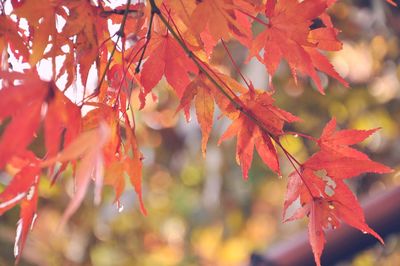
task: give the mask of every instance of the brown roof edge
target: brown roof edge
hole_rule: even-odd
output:
[[[395,233],[400,232],[400,186],[390,189],[368,198],[362,203],[367,223],[372,228],[384,238],[389,235]],[[270,248],[263,254],[252,254],[251,259],[250,266],[269,266],[298,265],[302,266],[315,265],[314,260],[309,243],[307,231],[303,231],[289,240],[280,243]],[[365,234],[347,225],[343,225],[337,229],[326,233],[326,240],[327,240],[321,260],[322,265],[331,265],[354,255],[364,249],[379,242],[374,237]]]

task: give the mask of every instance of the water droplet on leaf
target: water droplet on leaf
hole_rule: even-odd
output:
[[[37,218],[37,214],[35,213],[32,219],[31,226],[30,225],[30,230],[33,230],[33,228]]]
[[[35,187],[33,186],[31,186],[26,197],[26,198],[29,202],[33,197],[35,192]]]
[[[124,209],[124,207],[122,203],[118,200],[117,203],[117,208],[119,213],[121,213]]]
[[[19,256],[19,244],[21,236],[22,231],[22,227],[23,223],[21,219],[17,222],[16,237],[15,236],[14,250],[14,255],[15,257]]]

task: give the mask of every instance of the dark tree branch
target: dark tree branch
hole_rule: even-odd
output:
[[[133,9],[125,10],[121,10],[117,9],[119,10],[105,10],[100,13],[101,16],[106,17],[110,16],[111,15],[125,15],[126,12],[128,12],[128,14],[136,14],[138,16],[142,16],[144,13],[140,10],[131,10]]]

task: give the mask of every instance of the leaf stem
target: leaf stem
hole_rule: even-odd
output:
[[[146,41],[143,47],[142,52],[137,65],[135,69],[135,72],[136,74],[140,72],[140,68],[145,54],[145,52],[149,43],[151,38],[151,34],[154,17],[155,12],[153,10],[153,8],[152,8],[150,16],[149,24],[148,29],[146,36]]]
[[[232,55],[229,50],[223,39],[221,39],[222,44],[230,59],[237,72],[241,77],[242,79],[245,83],[248,88],[251,89],[251,87],[248,81],[244,76],[240,70],[238,66],[234,60]]]
[[[300,136],[304,138],[312,141],[317,142],[317,138],[316,140],[314,137],[304,134],[296,132],[288,131],[290,132],[284,132],[289,135],[294,135],[296,138],[296,136]]]
[[[118,95],[114,98],[116,99],[114,105],[118,103],[118,99],[122,88],[122,86],[126,77],[128,71],[138,54],[144,49],[145,45],[143,45],[140,49],[139,48],[133,56],[132,55],[134,51],[133,49],[127,58],[128,65],[125,70],[125,68],[124,67],[123,75],[121,79],[117,94]]]
[[[238,9],[238,11],[244,14],[258,22],[263,25],[267,27],[271,26],[270,25],[258,18],[248,13],[247,12],[240,9]]]
[[[124,35],[124,30],[127,18],[129,13],[129,9],[131,2],[131,0],[127,0],[126,7],[119,30],[117,32],[117,39],[114,45],[109,58],[107,62],[106,66],[103,72],[99,83],[95,91],[92,95],[92,96],[85,100],[88,100],[94,97],[99,93],[101,86],[104,81],[105,77],[110,66],[112,61],[112,59],[116,51],[117,46],[119,41]]]

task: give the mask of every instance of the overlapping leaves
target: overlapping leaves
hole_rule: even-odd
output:
[[[298,72],[312,78],[320,92],[324,91],[317,71],[325,73],[347,86],[346,82],[334,69],[323,52],[340,50],[343,46],[337,37],[339,31],[334,26],[326,10],[336,1],[328,0],[217,0],[192,1],[169,0],[134,4],[129,1],[113,10],[108,7],[108,1],[100,1],[96,4],[85,0],[63,1],[28,0],[11,2],[13,9],[0,15],[0,54],[10,53],[19,60],[30,65],[30,69],[22,74],[14,72],[6,60],[1,60],[0,121],[4,130],[0,139],[0,168],[10,165],[17,170],[7,187],[0,195],[0,215],[19,203],[21,207],[14,252],[19,260],[29,229],[35,221],[38,198],[38,185],[43,168],[47,168],[53,184],[68,166],[73,167],[76,190],[64,214],[62,224],[79,208],[92,179],[95,187],[95,203],[100,203],[103,184],[114,187],[116,203],[124,190],[126,174],[138,195],[142,212],[146,213],[142,198],[142,157],[136,138],[134,116],[127,114],[132,89],[138,89],[143,108],[145,96],[153,91],[163,76],[180,100],[179,110],[184,110],[188,119],[192,102],[196,110],[196,116],[202,132],[201,148],[204,155],[214,121],[214,113],[218,110],[232,122],[219,141],[237,137],[236,156],[244,177],[248,178],[255,148],[263,161],[271,170],[280,175],[280,167],[276,147],[283,148],[279,138],[285,134],[285,124],[300,120],[293,115],[275,106],[273,95],[265,91],[255,90],[249,82],[246,88],[211,65],[210,57],[220,40],[237,40],[249,49],[249,57],[256,57],[263,63],[271,76],[275,74],[282,60],[286,60],[296,81]],[[387,173],[390,169],[349,146],[361,142],[377,130],[348,130],[336,131],[336,120],[330,120],[317,143],[321,149],[301,165],[284,149],[284,153],[296,169],[289,177],[284,211],[299,199],[302,206],[287,220],[308,216],[310,241],[317,265],[324,246],[324,228],[336,227],[343,221],[382,240],[366,223],[358,202],[343,180],[368,172]],[[46,154],[42,156],[32,154],[30,146],[42,125],[44,130]],[[52,69],[46,75],[48,82],[42,81],[38,76],[36,67],[46,60],[52,62]],[[71,100],[68,96],[80,84],[82,88],[82,99]],[[253,38],[252,26],[258,22],[263,30]],[[95,76],[95,88],[89,88],[90,72]],[[121,29],[112,34],[110,24],[118,25]],[[92,110],[83,114],[80,110],[85,104]],[[321,21],[318,27],[313,26],[314,21]],[[159,10],[153,10],[157,3]]]
[[[382,238],[366,224],[363,212],[356,198],[344,182],[343,179],[354,177],[367,172],[384,173],[391,172],[391,169],[379,163],[370,160],[367,155],[349,147],[362,141],[375,132],[377,129],[369,130],[346,130],[336,131],[336,120],[332,119],[326,126],[317,142],[321,149],[311,157],[302,165],[301,169],[296,170],[290,175],[284,207],[286,212],[287,208],[291,205],[299,198],[301,206],[288,220],[298,219],[307,215],[309,218],[309,236],[311,245],[317,265],[320,265],[320,257],[322,253],[325,241],[323,229],[339,227],[340,220],[358,229],[365,233],[371,234],[383,243]]]

